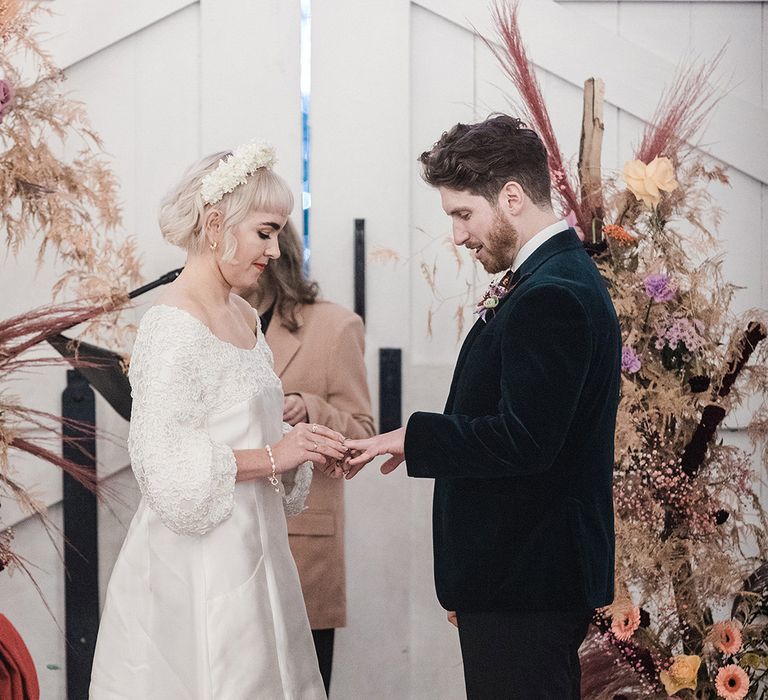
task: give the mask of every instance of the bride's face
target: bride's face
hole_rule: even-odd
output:
[[[287,217],[261,211],[251,211],[242,222],[231,231],[236,243],[234,258],[223,262],[219,257],[219,267],[228,284],[235,289],[254,288],[259,277],[269,263],[280,256],[278,237],[287,221]],[[217,254],[223,252],[220,245]]]

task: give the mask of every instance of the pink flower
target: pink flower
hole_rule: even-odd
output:
[[[611,605],[610,609],[612,616],[611,630],[615,637],[621,641],[628,641],[640,625],[640,612],[639,607],[633,606],[631,602],[627,601]]]
[[[742,645],[742,635],[737,623],[732,620],[716,623],[712,628],[709,634],[709,639],[716,647],[720,651],[725,654],[732,655],[738,652]]]
[[[727,700],[743,700],[749,691],[749,678],[746,672],[739,666],[735,664],[730,664],[720,669],[717,674],[715,684],[718,696]]]
[[[580,240],[584,241],[585,238],[584,233],[578,224],[578,221],[574,212],[570,210],[564,220],[573,228],[574,228]]]

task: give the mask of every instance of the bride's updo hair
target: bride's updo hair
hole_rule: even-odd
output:
[[[232,233],[233,228],[243,221],[250,211],[261,211],[287,218],[293,208],[293,195],[286,182],[269,168],[262,167],[249,175],[245,183],[237,186],[232,192],[226,194],[216,203],[209,205],[204,204],[201,191],[202,179],[215,170],[220,160],[230,157],[232,152],[219,152],[205,157],[190,167],[179,182],[162,200],[159,213],[159,224],[163,237],[169,242],[180,247],[190,253],[199,253],[210,243],[204,234],[209,211],[218,210],[223,217],[222,261],[229,261],[235,256],[236,242]]]

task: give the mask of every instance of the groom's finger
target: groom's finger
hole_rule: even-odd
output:
[[[381,466],[380,470],[382,474],[388,474],[392,472],[404,461],[402,457],[397,456],[393,456],[385,462]]]
[[[366,439],[346,439],[344,443],[346,447],[356,451],[363,451],[367,449],[370,442],[370,438]]]
[[[345,474],[345,478],[348,480],[352,478],[364,468],[376,455],[365,457],[365,453],[354,460],[347,462],[348,470]],[[352,463],[356,461],[356,465]]]
[[[353,468],[365,466],[369,462],[377,455],[367,451],[365,451],[350,459],[349,458],[347,463]]]

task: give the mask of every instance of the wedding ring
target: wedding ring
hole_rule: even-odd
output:
[[[311,432],[314,433],[316,433],[318,428],[317,424],[315,422],[312,426]]]
[[[313,442],[314,450],[316,452],[318,452],[319,447],[317,442]]]

